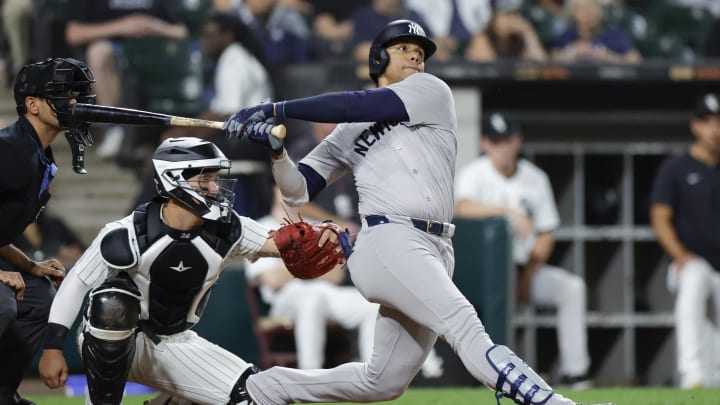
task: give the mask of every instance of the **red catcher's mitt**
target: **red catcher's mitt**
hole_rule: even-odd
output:
[[[329,240],[322,246],[318,246],[318,242],[324,231],[329,229],[339,236],[342,232],[336,224],[327,223],[315,226],[303,221],[288,224],[278,229],[273,235],[273,239],[287,268],[294,277],[301,279],[313,279],[321,276],[338,266],[344,264],[345,260],[339,241],[333,242]]]

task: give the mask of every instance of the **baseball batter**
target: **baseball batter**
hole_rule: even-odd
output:
[[[228,351],[200,337],[190,329],[200,318],[213,286],[228,263],[234,256],[255,257],[280,255],[277,246],[268,236],[269,229],[248,218],[242,217],[232,210],[232,180],[221,178],[221,172],[229,171],[230,162],[215,144],[196,138],[169,138],[158,147],[153,157],[154,174],[160,196],[136,208],[129,216],[106,225],[77,263],[59,290],[51,309],[45,347],[39,366],[40,377],[51,389],[63,386],[67,379],[68,368],[62,352],[64,340],[77,315],[86,294],[90,292],[81,332],[77,336],[89,387],[88,404],[120,404],[126,379],[155,388],[178,403],[209,404],[247,404],[245,380],[256,368]]]
[[[369,402],[390,400],[401,396],[417,372],[439,335],[450,344],[473,376],[496,392],[522,404],[576,404],[558,394],[507,347],[492,343],[473,307],[452,282],[454,260],[452,243],[453,181],[456,156],[456,115],[451,90],[441,79],[424,72],[424,62],[437,48],[416,22],[398,19],[387,25],[376,37],[371,48],[369,62],[371,76],[379,87],[372,90],[336,93],[251,107],[238,112],[225,123],[230,136],[244,135],[266,146],[273,156],[273,173],[287,203],[298,206],[307,203],[325,186],[341,176],[353,173],[358,193],[362,227],[348,263],[354,284],[367,299],[380,304],[372,357],[368,363],[348,363],[329,370],[303,370],[275,367],[250,377],[246,385],[252,399],[261,405],[312,402]],[[270,123],[258,122],[274,116],[342,123],[296,166],[285,154],[281,141],[269,135]]]

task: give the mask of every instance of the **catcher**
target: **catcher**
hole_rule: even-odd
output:
[[[315,227],[302,222],[290,224],[273,231],[233,211],[232,180],[221,178],[221,173],[229,172],[230,162],[215,144],[196,138],[169,138],[158,147],[153,157],[154,178],[159,194],[156,198],[139,206],[128,216],[105,226],[63,282],[51,309],[44,349],[39,365],[40,377],[49,388],[63,387],[68,377],[68,367],[62,351],[66,336],[78,313],[86,294],[90,292],[78,341],[88,384],[89,404],[121,404],[126,379],[160,390],[163,396],[198,404],[248,404],[244,381],[258,369],[222,348],[207,341],[190,330],[199,320],[211,290],[232,257],[243,256],[252,260],[264,256],[282,256],[297,275],[306,278],[319,275],[345,263],[339,236],[345,234],[331,223]]]

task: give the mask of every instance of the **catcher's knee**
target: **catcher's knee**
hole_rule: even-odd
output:
[[[85,323],[83,329],[83,341],[81,351],[83,362],[87,375],[89,395],[93,404],[110,405],[120,404],[135,350],[135,333],[140,312],[140,292],[131,280],[124,278],[109,279],[91,292],[85,317]]]
[[[140,313],[140,291],[130,279],[118,277],[106,280],[103,284],[91,291],[86,314],[85,332],[99,339],[109,341],[116,341],[123,340],[133,335],[137,326]]]
[[[551,387],[530,367],[506,346],[502,345],[493,345],[486,353],[486,357],[490,364],[497,374],[496,382],[494,388],[497,393],[498,397],[504,396],[509,398],[518,404],[529,405],[539,405],[546,404],[554,394]]]

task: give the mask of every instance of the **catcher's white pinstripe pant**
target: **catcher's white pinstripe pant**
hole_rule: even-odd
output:
[[[183,398],[197,404],[215,405],[228,403],[230,392],[240,376],[250,365],[239,357],[199,336],[192,329],[171,336],[160,337],[162,341],[156,345],[143,333],[136,334],[136,350],[128,379],[169,394],[176,398]],[[86,394],[86,405],[93,405]],[[82,343],[82,333],[78,341]]]

